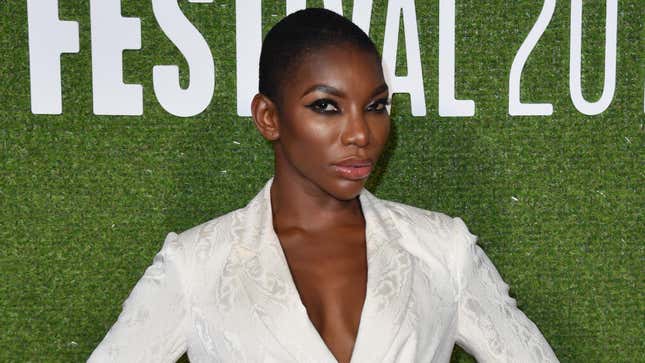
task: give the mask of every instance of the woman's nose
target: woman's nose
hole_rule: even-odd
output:
[[[341,136],[341,140],[345,145],[349,145],[353,144],[360,147],[363,147],[369,144],[369,139],[370,129],[364,114],[361,109],[358,111],[349,113]]]

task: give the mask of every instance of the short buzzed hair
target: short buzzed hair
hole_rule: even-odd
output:
[[[259,92],[278,104],[281,102],[281,88],[289,73],[306,55],[329,46],[349,45],[373,54],[380,63],[380,56],[374,43],[365,32],[350,20],[332,11],[321,8],[307,8],[293,13],[280,20],[267,34],[262,45],[259,66]]]

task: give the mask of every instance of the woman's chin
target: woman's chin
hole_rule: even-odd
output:
[[[351,200],[359,196],[367,180],[368,179],[354,180],[350,180],[344,179],[337,182],[328,192],[330,194],[339,200]]]

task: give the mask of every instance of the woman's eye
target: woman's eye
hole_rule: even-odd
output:
[[[321,99],[323,100],[318,100],[307,106],[308,107],[314,111],[320,113],[334,113],[339,111],[335,104],[331,100]]]
[[[387,110],[385,106],[389,105],[389,101],[386,99],[382,99],[375,102],[371,105],[369,109],[378,112],[383,112]]]

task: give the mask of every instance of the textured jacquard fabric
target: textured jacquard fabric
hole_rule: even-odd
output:
[[[505,283],[492,263],[481,248],[476,245],[476,237],[470,233],[461,219],[455,218],[457,226],[456,230],[461,232],[466,243],[455,245],[464,249],[462,261],[463,263],[459,301],[459,310],[457,343],[472,354],[480,362],[552,362],[556,360],[551,349],[545,342],[537,326],[531,321],[517,308],[515,300],[508,295],[509,286]]]
[[[175,362],[186,350],[186,336],[188,332],[189,317],[187,284],[182,279],[182,272],[186,267],[181,265],[183,249],[177,238],[177,234],[171,232],[167,236],[162,249],[154,258],[153,263],[145,272],[124,303],[122,312],[102,343],[93,354],[91,360],[111,362]]]
[[[264,188],[247,206],[178,234],[170,232],[161,249],[125,301],[120,316],[90,357],[88,362],[174,362],[186,351],[191,362],[337,362],[309,319],[292,278],[281,246],[273,229],[270,196],[271,178]],[[508,295],[508,287],[461,219],[381,199],[364,189],[359,197],[366,222],[367,290],[351,362],[399,362],[449,362],[454,343],[460,345],[480,362],[558,362],[556,357],[537,327],[516,307],[515,300]]]

